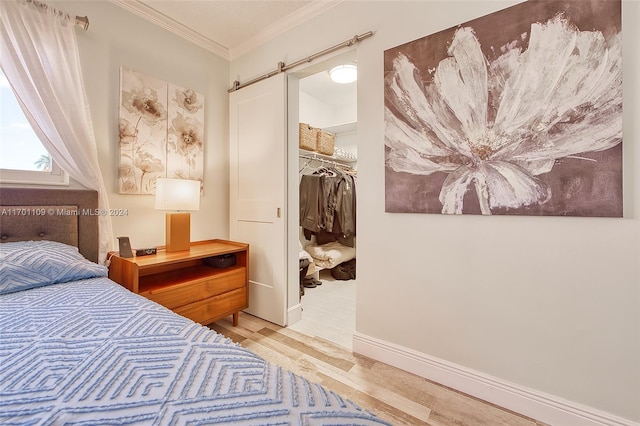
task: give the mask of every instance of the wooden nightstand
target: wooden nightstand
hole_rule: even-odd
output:
[[[233,314],[233,325],[237,327],[239,312],[248,307],[249,244],[223,240],[209,240],[192,243],[189,251],[166,253],[163,249],[152,255],[123,258],[114,253],[109,266],[109,278],[130,290],[162,305],[179,314],[205,325]],[[213,257],[228,254],[235,255],[235,265],[227,267],[218,267],[210,266]]]

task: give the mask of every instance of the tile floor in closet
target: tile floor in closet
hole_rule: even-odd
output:
[[[355,328],[355,312],[356,280],[337,280],[332,277],[329,270],[323,270],[318,273],[323,284],[314,288],[305,288],[305,294],[302,298],[302,304],[303,308],[302,319],[289,327],[291,329],[312,336],[320,337],[352,350],[352,339]]]

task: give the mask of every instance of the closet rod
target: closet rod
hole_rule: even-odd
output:
[[[340,167],[345,168],[352,170],[353,168],[351,165],[342,163],[338,161],[334,160],[330,160],[315,156],[315,155],[311,156],[309,155],[301,154],[300,153],[299,158],[303,158],[309,160],[310,160],[308,164],[313,161],[318,161],[324,163],[331,164],[336,167]]]
[[[228,89],[229,93],[233,92],[250,85],[269,78],[273,76],[293,68],[302,64],[311,62],[319,57],[323,56],[345,47],[350,47],[363,40],[374,35],[373,31],[369,31],[360,35],[356,35],[352,38],[302,59],[287,65],[283,62],[279,62],[277,69],[248,81],[244,83],[240,83],[238,80],[234,81],[232,88]]]

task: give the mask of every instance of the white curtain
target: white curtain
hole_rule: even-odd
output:
[[[97,149],[89,107],[85,91],[75,31],[75,17],[56,10],[42,3],[23,0],[0,0],[0,64],[26,116],[43,145],[52,156],[53,160],[75,180],[99,192],[99,207],[103,213],[109,211],[108,199],[98,160]],[[99,219],[99,262],[103,262],[113,243],[113,233],[111,219],[108,214],[100,214]]]

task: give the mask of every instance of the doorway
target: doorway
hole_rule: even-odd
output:
[[[347,65],[357,66],[355,48],[321,63],[290,76],[289,89],[289,126],[289,162],[297,167],[289,167],[289,196],[296,201],[290,204],[288,229],[290,233],[289,246],[295,248],[291,261],[290,275],[296,278],[289,281],[289,299],[298,298],[299,316],[290,315],[289,327],[293,330],[324,339],[351,349],[353,334],[355,330],[355,309],[356,279],[341,273],[351,266],[355,275],[356,237],[352,236],[351,242],[327,240],[327,236],[312,235],[299,226],[299,184],[303,174],[316,174],[321,169],[334,168],[354,176],[348,181],[355,186],[357,171],[357,81],[341,84],[331,80],[329,71],[336,66]],[[298,137],[292,138],[290,133],[298,131],[297,123],[304,123],[335,136],[333,156],[298,149]],[[305,256],[312,262],[309,272],[303,282],[304,286],[300,289],[299,260]],[[321,256],[325,251],[337,249],[342,253],[328,261]],[[298,296],[298,290],[305,295]]]

